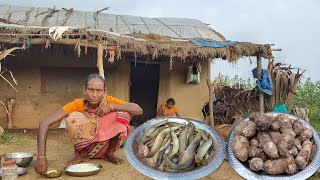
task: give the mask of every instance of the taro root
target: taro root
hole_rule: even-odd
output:
[[[254,171],[258,171],[263,170],[263,165],[264,163],[262,159],[260,158],[252,158],[249,162],[250,169]]]
[[[258,116],[260,117],[256,119],[255,124],[256,122],[256,127],[257,131],[265,131],[269,130],[274,119],[272,116],[273,115],[264,114],[260,116]]]
[[[314,157],[316,152],[316,146],[314,145],[313,130],[305,127],[303,123],[284,114],[280,114],[276,116],[269,114],[251,113],[249,116],[250,121],[244,122],[235,127],[234,133],[234,137],[231,143],[232,150],[236,157],[242,162],[246,163],[252,171],[263,171],[268,174],[272,175],[285,174],[292,175],[303,169],[308,165]]]
[[[247,138],[243,136],[239,135],[234,137],[231,143],[232,150],[235,155],[240,161],[244,162],[248,159],[249,151],[249,142]]]

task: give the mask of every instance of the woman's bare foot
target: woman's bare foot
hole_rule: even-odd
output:
[[[117,157],[113,154],[109,154],[111,155],[105,155],[105,158],[103,158],[107,161],[109,161],[117,165],[123,164],[125,162],[123,160]]]
[[[66,162],[66,166],[71,166],[69,165],[77,164],[81,162],[86,162],[90,160],[90,158],[87,152],[85,151],[82,152],[72,160],[67,163]]]

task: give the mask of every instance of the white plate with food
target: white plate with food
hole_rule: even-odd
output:
[[[88,176],[93,175],[99,173],[102,167],[102,166],[98,164],[88,163],[83,163],[81,164],[77,164],[71,165],[65,168],[64,171],[65,171],[67,175],[80,177],[84,176]]]

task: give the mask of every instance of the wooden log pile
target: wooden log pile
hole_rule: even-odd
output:
[[[214,111],[215,124],[228,124],[233,122],[236,115],[247,116],[252,112],[259,112],[259,90],[257,86],[251,89],[246,89],[243,85],[239,84],[232,86],[227,85],[223,82],[222,77],[218,77],[217,79],[213,81],[215,102],[218,101],[222,102],[226,108],[226,113],[222,113]],[[268,74],[273,87],[273,92],[272,96],[264,94],[264,108],[266,112],[272,111],[275,106],[279,104],[283,104],[288,108],[293,97],[295,93],[296,87],[301,78],[304,71],[298,68],[293,68],[289,65],[285,65],[280,63],[273,63],[273,60],[270,59],[268,67]],[[214,109],[217,109],[216,105],[214,103]],[[293,70],[297,70],[297,73],[293,72]]]

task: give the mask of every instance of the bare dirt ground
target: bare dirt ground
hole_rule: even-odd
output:
[[[143,179],[151,179],[139,172],[132,167],[126,159],[124,149],[120,148],[115,154],[119,157],[125,160],[125,163],[121,165],[115,165],[109,162],[102,160],[98,159],[92,160],[89,162],[100,164],[103,166],[102,170],[98,174],[91,176],[81,178],[79,177],[73,177],[63,174],[57,179],[84,179],[88,180],[117,179]],[[67,135],[66,130],[62,129],[58,129],[56,130],[50,130],[49,132],[47,144],[47,156],[49,164],[49,170],[54,169],[63,169],[65,163],[75,157],[72,144]],[[20,140],[13,143],[0,144],[0,154],[23,151],[21,152],[37,152],[36,141],[36,130],[27,130],[24,134],[22,130],[18,130],[13,132],[7,132],[6,135],[12,135]],[[211,179],[224,180],[233,180],[242,179],[228,164],[226,160],[219,168],[219,169],[203,179],[207,180]],[[19,176],[19,179],[24,180],[43,179],[47,179],[40,175],[36,174],[33,167],[35,161],[35,157],[31,164],[29,165],[27,174]]]

